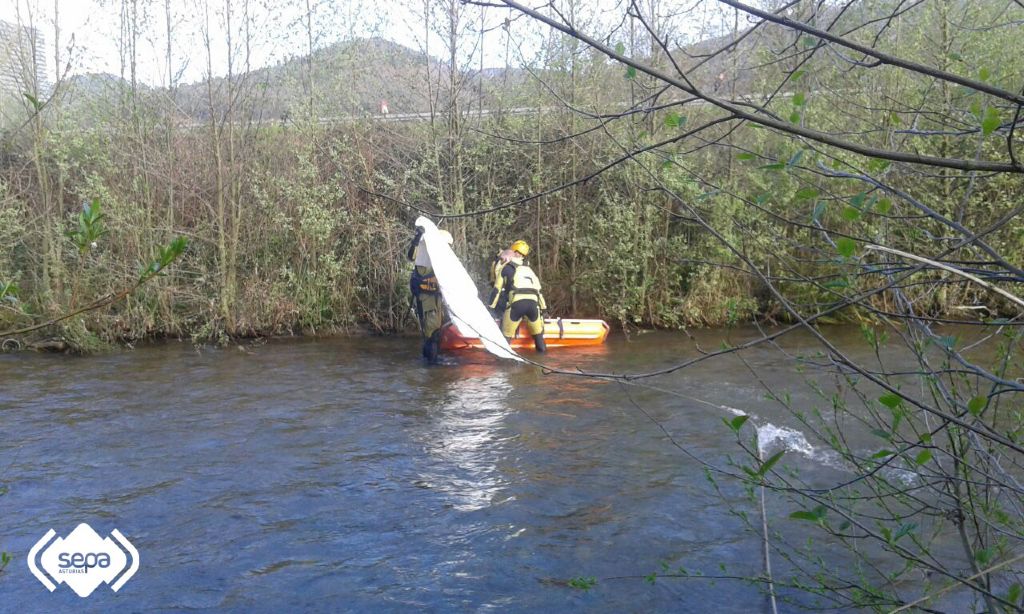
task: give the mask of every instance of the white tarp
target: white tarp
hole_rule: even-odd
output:
[[[463,334],[478,336],[488,351],[499,357],[519,361],[523,361],[510,346],[486,308],[478,297],[477,288],[446,240],[441,236],[434,223],[425,217],[419,216],[414,224],[424,229],[421,242],[425,247],[442,294],[454,323]]]

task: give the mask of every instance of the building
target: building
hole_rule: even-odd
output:
[[[47,90],[44,66],[44,39],[38,29],[8,22],[0,21],[0,96],[5,104],[0,104],[0,108],[6,107],[12,96],[23,98],[23,94],[27,92],[41,99]]]

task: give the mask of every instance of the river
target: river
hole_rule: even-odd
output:
[[[705,362],[650,382],[675,394],[599,380],[542,373],[538,368],[497,361],[481,351],[463,351],[437,367],[420,363],[416,338],[285,340],[216,350],[173,341],[87,358],[30,354],[0,355],[0,482],[8,490],[0,499],[0,547],[15,557],[0,579],[4,611],[216,610],[429,611],[764,611],[765,598],[756,588],[741,582],[666,578],[650,583],[642,577],[667,565],[711,573],[757,576],[762,568],[760,539],[726,510],[726,502],[746,506],[741,489],[727,486],[718,495],[691,454],[715,464],[738,454],[736,438],[723,422],[742,412],[755,415],[768,448],[790,447],[787,463],[826,480],[839,473],[826,454],[804,441],[792,417],[765,397],[765,391],[742,362],[730,357]],[[140,571],[116,594],[103,584],[84,600],[63,585],[51,594],[28,571],[25,554],[51,527],[63,536],[84,521],[104,537],[117,528],[140,551]],[[594,371],[637,372],[657,368],[720,346],[725,332],[706,331],[695,334],[649,333],[628,339],[616,333],[603,348],[551,350],[543,359],[548,364]],[[745,352],[746,361],[775,386],[794,389],[794,404],[818,404],[779,349],[763,346]],[[817,348],[809,337],[795,334],[780,342],[794,356]],[[837,331],[853,352],[869,353],[854,328]],[[567,579],[596,577],[589,591],[566,586]],[[786,525],[789,509],[775,509],[773,522]],[[746,330],[732,333],[734,344],[756,334]]]

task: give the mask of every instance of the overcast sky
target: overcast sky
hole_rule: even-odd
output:
[[[130,18],[131,0],[0,0],[0,21],[35,25],[46,41],[46,75],[51,82],[56,74],[54,42],[60,45],[61,65],[71,62],[71,73],[103,72],[122,75],[122,10]],[[393,0],[309,0],[313,15],[314,48],[321,48],[352,37],[380,36],[420,51],[427,39],[422,0],[399,2]],[[227,69],[227,32],[223,0],[169,0],[172,35],[172,65],[179,83],[199,81],[208,73],[204,32],[210,30],[213,75],[223,75]],[[257,68],[308,52],[306,1],[250,0],[251,68]],[[136,52],[138,79],[151,85],[164,85],[168,82],[167,57],[167,17],[165,0],[135,0],[140,36]],[[503,30],[499,27],[509,10],[488,8],[484,28],[484,61],[487,66],[504,66],[506,44]],[[232,22],[236,50],[235,70],[242,68],[241,51],[244,0],[234,0]],[[440,55],[441,42],[436,33],[429,40],[431,55]],[[468,32],[480,32],[479,12],[467,26]],[[463,52],[477,54],[467,45]],[[478,41],[477,33],[466,40]],[[54,27],[59,25],[59,41]]]
[[[217,77],[227,73],[227,33],[224,0],[0,0],[0,21],[35,25],[46,40],[46,76],[51,83],[70,61],[70,74],[102,72],[129,77],[122,25],[130,22],[134,3],[139,34],[136,52],[137,79],[149,85],[166,85],[169,79],[167,63],[167,10],[169,6],[172,35],[171,63],[176,84],[200,81],[210,72]],[[419,51],[428,46],[433,57],[446,56],[440,36],[434,30],[428,35],[424,11],[430,6],[435,24],[441,20],[442,3],[435,0],[231,0],[235,72],[245,71],[242,55],[243,7],[249,4],[250,67],[254,69],[308,53],[307,4],[312,10],[313,47],[320,48],[355,37],[380,36]],[[485,67],[503,67],[508,59],[513,65],[532,60],[551,30],[506,8],[462,7],[467,16],[460,50],[466,64],[477,67],[480,60],[480,33],[483,29],[483,59]],[[707,23],[722,22],[724,5],[703,0],[675,0],[657,4],[675,20],[672,31],[691,40],[708,36]],[[599,30],[621,41],[624,36],[622,17],[626,0],[589,0],[579,5],[579,23],[603,23]],[[501,24],[511,15],[511,42]],[[59,44],[61,68],[56,68],[54,43]],[[210,70],[207,66],[206,32],[210,39]]]

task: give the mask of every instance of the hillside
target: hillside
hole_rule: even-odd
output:
[[[342,42],[316,51],[310,56],[294,57],[273,66],[259,69],[236,77],[235,86],[253,91],[253,112],[265,119],[284,119],[297,117],[306,113],[312,96],[316,116],[323,117],[377,113],[382,100],[386,100],[392,112],[411,112],[427,110],[427,71],[435,76],[441,66],[435,59],[428,60],[424,54],[380,38],[371,38]],[[180,86],[175,94],[179,107],[189,115],[198,119],[208,118],[210,106],[206,82]],[[211,82],[215,102],[227,99],[227,83],[223,77]]]

